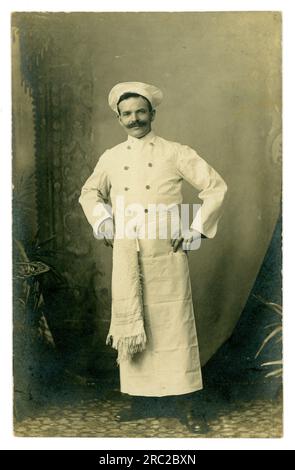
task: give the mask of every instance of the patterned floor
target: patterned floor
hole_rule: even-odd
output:
[[[124,407],[128,406],[128,400],[118,394],[96,398],[80,399],[73,403],[50,404],[46,407],[40,407],[33,415],[15,423],[15,435],[31,437],[148,437],[166,438],[197,437],[190,433],[187,428],[176,419],[164,417],[156,418],[148,418],[134,422],[118,424],[114,419],[115,414]],[[248,402],[232,404],[228,406],[221,406],[219,410],[207,415],[211,431],[203,437],[210,438],[274,438],[282,436],[282,406],[280,401],[266,400],[257,400]]]

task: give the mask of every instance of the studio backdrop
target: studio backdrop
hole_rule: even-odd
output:
[[[107,103],[108,91],[119,81],[141,81],[154,84],[164,91],[164,100],[157,112],[154,129],[161,137],[191,146],[220,173],[228,184],[228,196],[216,239],[203,241],[200,249],[189,254],[192,287],[202,363],[206,363],[231,334],[244,307],[264,257],[280,212],[281,182],[280,144],[281,140],[281,15],[271,12],[165,13],[17,13],[12,16],[13,110],[13,158],[15,186],[19,205],[15,214],[15,239],[24,246],[37,236],[39,250],[56,275],[42,282],[43,312],[57,349],[68,366],[80,373],[92,375],[115,368],[115,353],[104,345],[110,321],[111,291],[111,249],[95,239],[78,202],[81,188],[103,151],[127,138]],[[184,184],[184,202],[199,203],[195,189]],[[23,195],[20,188],[24,182],[31,189]],[[21,209],[26,199],[29,210]]]

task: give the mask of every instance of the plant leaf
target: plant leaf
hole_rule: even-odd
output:
[[[278,360],[276,361],[272,361],[260,364],[262,365],[260,366],[268,366],[277,365],[281,365],[283,364],[282,360]]]
[[[14,241],[18,249],[20,256],[22,257],[25,262],[29,262],[29,259],[26,253],[24,246],[18,239],[14,239]]]
[[[54,239],[55,237],[56,239],[56,235],[54,235],[42,241],[40,241],[38,242],[38,246],[40,247],[48,243]]]
[[[277,334],[281,331],[282,331],[282,327],[283,326],[279,325],[265,338],[262,344],[257,352],[255,356],[256,359],[261,352],[267,343]]]
[[[264,329],[266,329],[270,327],[277,326],[281,325],[281,323],[275,322],[276,323],[272,323],[265,326]]]
[[[282,316],[282,306],[281,306],[278,304],[270,302],[269,304],[268,302],[268,306],[270,307],[277,313],[281,316]]]
[[[275,371],[269,372],[269,373],[265,375],[265,377],[269,377],[273,376],[274,377],[278,377],[282,376],[283,369],[281,368],[277,369]]]
[[[261,296],[254,294],[253,296],[257,299],[262,303],[270,308],[275,311],[275,312],[281,316],[282,316],[282,306],[278,304],[273,302],[269,302],[262,298]]]

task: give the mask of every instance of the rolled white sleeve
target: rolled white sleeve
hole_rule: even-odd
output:
[[[113,217],[112,210],[108,202],[111,185],[106,163],[107,150],[100,158],[92,174],[83,185],[79,199],[81,205],[88,221],[93,228],[94,234],[98,235],[101,224],[107,219]]]
[[[196,151],[187,146],[180,145],[177,154],[177,169],[181,177],[188,182],[199,191],[198,196],[203,202],[195,217],[191,225],[192,229],[196,230],[207,237],[212,238],[216,235],[218,222],[222,214],[222,207],[227,189],[227,185],[220,175],[198,155]]]

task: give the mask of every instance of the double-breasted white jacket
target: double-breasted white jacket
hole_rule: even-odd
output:
[[[144,320],[147,339],[147,345],[144,351],[136,354],[133,358],[120,364],[120,375],[121,391],[130,395],[149,396],[160,396],[186,394],[203,388],[195,320],[193,308],[187,256],[180,247],[177,251],[173,252],[169,230],[167,238],[157,236],[149,240],[147,229],[138,239],[143,275],[143,292]],[[210,239],[215,236],[227,187],[221,176],[210,166],[190,147],[158,137],[152,131],[140,140],[129,136],[127,141],[105,151],[99,159],[93,173],[84,184],[79,200],[87,218],[95,232],[102,221],[111,215],[103,203],[110,201],[115,224],[118,204],[124,201],[125,207],[133,204],[140,205],[144,210],[143,226],[147,227],[150,207],[163,204],[170,208],[182,203],[182,181],[185,180],[195,188],[202,203],[201,207],[190,226]],[[124,277],[124,267],[118,264],[113,256],[113,278]],[[112,282],[112,296],[116,295],[116,284]],[[138,231],[140,223],[136,222],[133,230]]]

